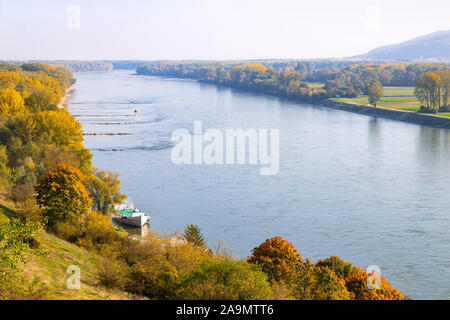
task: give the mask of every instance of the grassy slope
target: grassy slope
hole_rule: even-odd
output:
[[[98,284],[96,277],[96,272],[98,265],[102,263],[102,258],[77,246],[67,242],[49,233],[42,231],[40,235],[41,241],[41,248],[49,251],[48,254],[40,256],[33,256],[30,260],[24,267],[23,275],[26,279],[34,280],[37,276],[39,283],[44,283],[49,292],[45,294],[45,299],[75,299],[79,300],[130,299],[134,299],[138,298],[124,292],[108,290]],[[68,290],[66,284],[66,280],[71,275],[66,273],[67,267],[71,265],[77,265],[81,270],[81,290]],[[4,201],[0,201],[0,207],[9,215],[14,212],[7,209],[11,205]],[[0,223],[8,218],[6,215],[0,212]]]

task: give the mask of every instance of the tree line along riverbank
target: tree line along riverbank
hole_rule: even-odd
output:
[[[145,75],[194,79],[204,82],[231,87],[237,89],[273,95],[298,101],[308,102],[338,109],[403,121],[441,128],[448,128],[448,122],[441,117],[450,117],[449,108],[447,98],[433,115],[430,111],[427,115],[419,114],[421,104],[428,105],[426,101],[420,100],[424,95],[415,96],[414,86],[420,77],[432,73],[445,73],[447,80],[442,82],[441,89],[443,99],[448,96],[449,86],[448,76],[450,68],[449,64],[387,64],[383,65],[365,64],[346,65],[340,68],[307,68],[302,64],[292,65],[277,69],[259,64],[245,64],[241,65],[212,63],[208,64],[194,63],[179,64],[173,63],[155,63],[148,65],[141,66],[135,71],[139,75]],[[401,112],[387,112],[381,109],[393,109]],[[363,107],[359,109],[353,108],[354,104]],[[401,85],[404,87],[393,87],[393,85]],[[429,107],[426,111],[433,110]]]

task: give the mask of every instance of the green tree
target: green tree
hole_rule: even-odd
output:
[[[383,95],[383,88],[380,82],[376,80],[372,82],[368,90],[369,103],[375,107],[376,107],[377,103],[381,98]]]
[[[92,168],[92,174],[87,178],[86,182],[87,190],[89,191],[91,199],[93,200],[93,207],[98,211],[106,215],[111,214],[114,210],[113,206],[116,204],[120,204],[127,196],[120,193],[120,188],[121,182],[118,178],[118,174],[108,171],[100,170],[96,168]]]
[[[78,169],[66,164],[60,164],[53,170],[47,172],[35,188],[37,195],[36,197],[39,205],[44,209],[44,214],[48,217],[49,225],[53,226],[58,222],[63,222],[77,220],[81,219],[89,210],[91,206],[91,200],[84,184],[85,178],[83,174]]]
[[[5,191],[11,185],[12,175],[11,170],[7,165],[8,159],[5,146],[0,145],[0,191]]]
[[[24,102],[30,111],[30,112],[35,113],[47,110],[57,110],[57,106],[54,104],[50,103],[49,99],[41,95],[32,93],[29,97],[25,98]]]
[[[183,236],[186,241],[193,244],[195,247],[202,248],[206,248],[207,246],[200,228],[196,225],[190,224],[185,227],[184,230]]]

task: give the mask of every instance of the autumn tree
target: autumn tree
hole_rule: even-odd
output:
[[[28,97],[23,100],[25,104],[28,108],[30,112],[35,113],[47,110],[57,110],[57,106],[54,104],[50,103],[49,99],[42,95],[37,94],[33,93]]]
[[[435,72],[440,76],[441,80],[441,106],[439,111],[444,111],[442,112],[450,111],[449,97],[450,95],[450,70],[441,70]]]
[[[110,171],[100,170],[93,167],[92,172],[87,179],[86,182],[87,189],[93,202],[93,208],[105,215],[109,215],[113,212],[115,204],[120,204],[127,196],[120,193],[120,188],[121,182],[118,177],[118,174]]]
[[[91,200],[84,184],[85,178],[83,174],[78,169],[66,164],[59,164],[55,169],[47,172],[35,188],[37,195],[36,197],[39,205],[44,209],[44,213],[48,218],[50,226],[54,226],[58,222],[64,222],[79,219],[88,212],[91,206]]]
[[[190,224],[185,227],[184,230],[183,236],[186,241],[192,244],[196,247],[201,248],[206,248],[207,246],[200,228],[196,225]]]
[[[383,95],[383,88],[380,82],[376,80],[372,82],[368,89],[368,95],[369,103],[375,107],[376,107],[377,103],[381,98]]]
[[[428,72],[420,75],[417,79],[415,91],[414,91],[416,96],[425,106],[428,111],[437,112],[441,105],[441,92],[442,80],[439,74],[432,72]]]
[[[26,108],[24,104],[24,101],[22,97],[16,90],[12,89],[2,89],[0,92],[0,114],[4,119],[8,119],[9,117],[25,113],[26,112]]]
[[[370,281],[369,277],[374,276],[374,275],[368,273],[361,268],[357,268],[357,269],[345,278],[345,283],[348,291],[352,293],[352,298],[358,300],[405,300],[410,298],[404,296],[399,290],[392,287],[386,280],[386,279],[380,276],[379,280],[380,288],[370,288],[368,285],[368,280]]]
[[[347,300],[351,298],[351,293],[347,290],[345,280],[336,275],[334,271],[326,266],[320,266],[312,264],[308,261],[300,267],[300,268],[291,286],[293,289],[293,294],[296,299],[305,300]]]
[[[49,143],[53,143],[61,147],[68,147],[74,150],[82,148],[82,143],[83,139],[82,132],[82,127],[80,123],[74,119],[70,113],[64,110],[58,110],[56,111],[46,111],[40,112],[34,115],[35,123],[36,123],[35,134],[41,136],[45,136]]]
[[[334,273],[338,276],[342,278],[345,278],[357,269],[351,263],[343,261],[342,259],[336,256],[331,256],[331,257],[321,260],[319,260],[316,264],[317,266],[322,267],[326,267],[334,271]]]
[[[274,238],[268,239],[259,246],[252,250],[252,255],[248,257],[247,261],[250,263],[254,263],[260,266],[263,271],[267,274],[270,281],[283,281],[287,280],[295,274],[299,266],[302,262],[302,258],[292,244],[280,237],[272,237]]]

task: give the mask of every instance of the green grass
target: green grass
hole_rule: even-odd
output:
[[[377,107],[392,109],[397,109],[399,110],[417,112],[420,108],[420,103],[414,95],[414,88],[410,87],[384,87],[384,95],[380,101],[378,102]],[[365,106],[369,104],[367,95],[361,95],[356,98],[333,98],[330,100],[345,103],[359,104]]]
[[[414,97],[415,100],[414,91],[414,87],[384,87],[383,89],[385,98],[386,97]]]
[[[420,101],[415,97],[414,92],[414,87],[383,87],[384,95],[378,103],[377,107],[407,111],[414,112],[418,112],[420,108]],[[329,100],[337,102],[363,105],[365,106],[369,104],[367,95],[361,95],[356,98],[330,98]],[[447,113],[438,113],[437,115],[446,117],[450,117],[450,113],[446,112]]]
[[[40,283],[44,283],[48,291],[45,297],[47,299],[57,299],[96,300],[119,299],[121,300],[133,298],[129,294],[115,290],[107,290],[99,285],[96,274],[99,266],[102,262],[102,258],[77,246],[60,239],[53,235],[45,232],[41,232],[40,237],[41,248],[49,252],[44,255],[31,257],[30,261],[24,267],[24,277],[30,279],[38,278]],[[66,282],[69,275],[66,271],[71,264],[79,267],[81,271],[81,288],[78,290],[71,290],[67,288]]]

